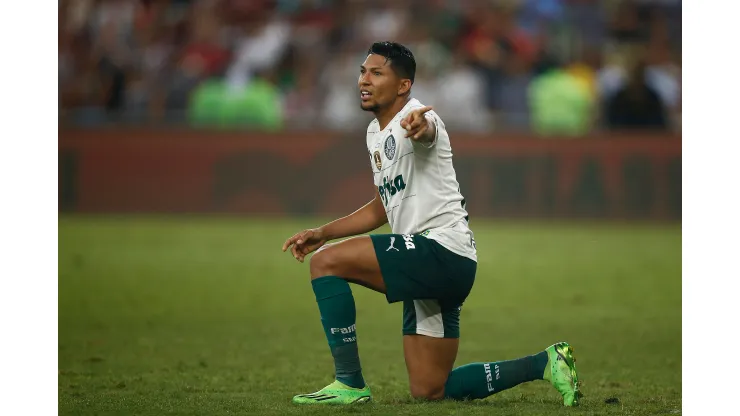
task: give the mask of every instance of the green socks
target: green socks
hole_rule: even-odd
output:
[[[326,276],[311,280],[321,317],[322,323],[332,355],[334,359],[336,379],[346,385],[356,388],[364,388],[365,382],[362,375],[356,337],[356,312],[354,300],[349,284],[344,280],[335,276]]]
[[[548,361],[548,354],[544,351],[537,354],[513,360],[487,363],[472,363],[453,369],[449,376],[445,386],[445,398],[458,400],[473,399],[481,399],[525,382],[543,379],[544,374]]]

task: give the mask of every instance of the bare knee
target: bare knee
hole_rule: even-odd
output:
[[[441,400],[444,396],[444,385],[440,386],[434,386],[429,384],[419,383],[411,383],[410,388],[411,396],[416,399],[427,400]]]
[[[326,246],[324,246],[312,255],[310,262],[310,269],[311,279],[315,279],[321,277],[336,274],[336,268],[337,264],[336,257],[332,254],[332,250],[325,250]]]

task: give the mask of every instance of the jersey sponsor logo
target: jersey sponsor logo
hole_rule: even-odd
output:
[[[373,155],[373,158],[376,166],[378,170],[381,170],[382,166],[382,162],[380,152],[376,150]]]
[[[390,135],[385,141],[384,147],[384,151],[387,158],[387,159],[392,160],[394,159],[396,152],[396,143],[395,139],[393,135]]]
[[[398,175],[392,180],[388,177],[383,177],[383,185],[379,186],[378,189],[380,196],[383,201],[385,206],[387,206],[390,198],[406,188],[406,185],[404,180],[403,175]]]
[[[404,240],[406,249],[408,250],[415,249],[415,245],[413,241],[413,236],[409,234],[404,234],[402,235]]]

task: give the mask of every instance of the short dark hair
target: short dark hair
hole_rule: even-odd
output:
[[[416,68],[415,59],[411,51],[401,44],[395,42],[383,41],[383,42],[374,42],[368,50],[368,55],[373,54],[379,55],[385,57],[386,61],[390,61],[390,66],[396,74],[402,78],[410,79],[413,84]]]

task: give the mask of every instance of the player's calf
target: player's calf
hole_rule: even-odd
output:
[[[356,325],[356,309],[351,290],[347,282],[337,276],[325,276],[320,278],[312,280],[312,286],[319,309],[322,324],[331,353],[334,359],[336,379],[348,387],[361,389],[366,386],[362,374],[357,344]]]
[[[357,344],[356,325],[356,310],[352,293],[348,281],[372,282],[379,280],[383,288],[378,264],[369,238],[356,238],[333,244],[314,253],[310,261],[311,283],[319,309],[323,328],[334,360],[336,379],[344,386],[356,389],[364,389],[366,385],[362,374]],[[332,387],[330,396],[334,395],[338,401],[344,401],[345,389]],[[305,396],[296,400],[303,403],[326,399],[311,397]]]
[[[422,382],[410,383],[410,391],[411,395],[414,399],[421,400],[427,400],[431,401],[443,399],[445,394],[445,388],[444,384],[439,385],[435,385],[427,383]]]
[[[456,368],[450,373],[446,385],[445,394],[447,398],[459,400],[481,399],[516,386],[525,382],[543,380],[546,367],[548,363],[548,353],[544,352],[513,360],[493,362],[480,362],[467,364]]]
[[[404,336],[403,340],[405,360],[409,376],[409,384],[411,396],[416,399],[427,400],[438,400],[445,397],[445,384],[452,369],[458,350],[459,342],[458,338],[438,338],[415,334],[409,334]]]
[[[445,387],[445,397],[458,400],[475,399],[481,399],[513,387],[521,383],[538,380],[548,380],[558,391],[563,396],[564,406],[577,406],[579,399],[582,395],[579,388],[578,375],[576,370],[572,347],[564,341],[553,345],[540,353],[513,360],[494,362],[471,363],[454,369],[450,374]]]

